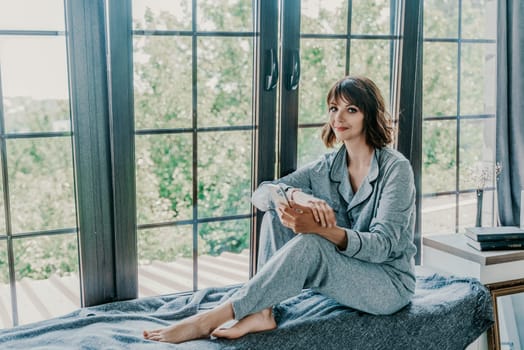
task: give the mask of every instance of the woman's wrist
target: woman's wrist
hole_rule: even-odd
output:
[[[346,231],[342,228],[338,226],[333,227],[323,228],[319,230],[318,234],[335,244],[339,249],[343,251],[347,249],[348,241]]]
[[[289,187],[286,190],[286,194],[290,200],[295,200],[294,195],[297,192],[301,192],[301,190],[299,188]]]
[[[308,206],[310,202],[311,201],[315,199],[315,197],[304,192],[297,188],[292,194],[292,200],[297,203],[304,206]]]

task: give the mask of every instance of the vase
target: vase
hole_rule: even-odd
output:
[[[481,227],[482,225],[482,218],[483,198],[483,189],[477,189],[476,192],[477,203],[476,220],[475,226],[477,227]]]

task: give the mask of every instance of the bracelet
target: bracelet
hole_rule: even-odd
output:
[[[289,199],[293,200],[293,196],[294,192],[300,191],[300,189],[292,187],[288,187],[288,189],[287,187],[285,191],[287,195],[289,191]]]

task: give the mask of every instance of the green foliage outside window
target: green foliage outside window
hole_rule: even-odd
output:
[[[135,37],[135,117],[137,130],[151,128],[192,128],[193,95],[192,60],[196,59],[197,68],[196,87],[196,126],[200,128],[232,126],[249,126],[252,122],[253,39],[241,37],[202,37],[197,40],[196,57],[192,56],[193,45],[190,38],[177,37]],[[201,218],[250,214],[252,138],[252,131],[199,131],[196,137],[196,151],[192,133],[184,132],[172,135],[136,136],[138,223],[191,220],[194,214],[193,183],[193,152],[197,153],[197,216]],[[239,252],[249,247],[249,227],[244,220],[198,225],[199,254],[219,254],[224,251]],[[205,19],[200,29],[211,30],[233,30],[252,31],[251,9],[244,0],[234,4],[207,2],[199,3],[199,15]],[[149,260],[141,251],[149,251],[161,260],[172,260],[176,256],[192,256],[192,241],[176,235],[177,228],[171,228],[171,235],[167,229],[139,232],[139,253],[143,262]],[[147,10],[143,20],[134,25],[139,28],[181,28],[185,22],[174,14],[163,13],[157,17]],[[163,253],[168,245],[172,255]]]

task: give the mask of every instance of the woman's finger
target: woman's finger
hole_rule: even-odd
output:
[[[326,203],[324,207],[324,213],[327,225],[327,227],[332,227],[336,225],[336,218],[334,214],[334,212],[330,206]]]
[[[320,223],[320,216],[318,210],[314,201],[310,201],[308,202],[309,208],[310,208],[314,218],[315,222]]]
[[[320,222],[321,222],[323,227],[332,227],[337,224],[336,223],[336,219],[333,211],[331,207],[324,201],[320,201],[317,203],[317,207],[319,212]]]
[[[319,201],[314,203],[315,207],[315,210],[317,211],[318,219],[320,220],[316,221],[323,227],[326,227],[327,225],[326,219],[325,216],[323,202]]]

